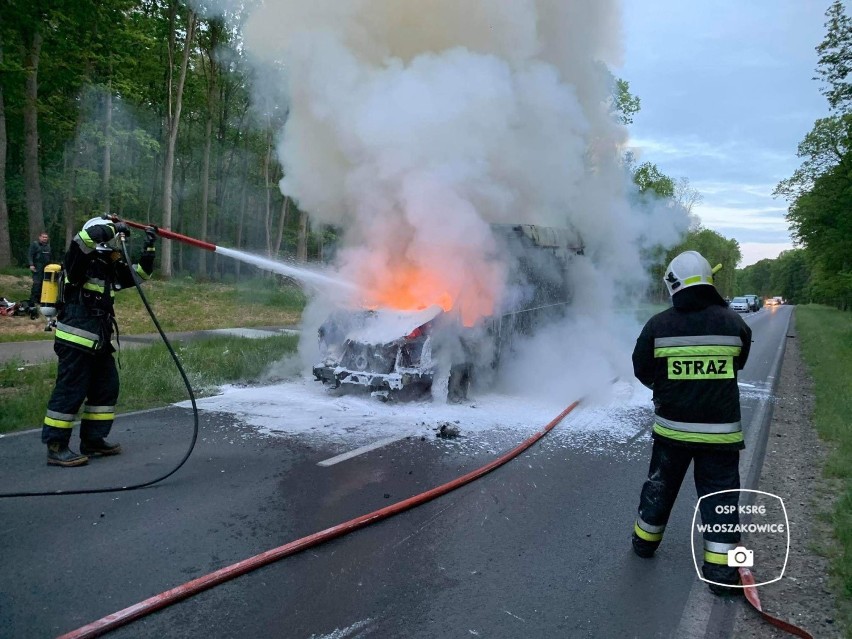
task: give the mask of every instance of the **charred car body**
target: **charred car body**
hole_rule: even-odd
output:
[[[513,258],[501,311],[481,320],[471,327],[465,327],[453,311],[445,312],[437,305],[419,311],[374,310],[339,310],[332,313],[318,330],[321,361],[312,368],[315,379],[336,388],[345,385],[366,388],[380,398],[417,394],[431,389],[453,401],[465,399],[473,381],[485,384],[494,376],[502,356],[518,336],[533,334],[537,328],[563,317],[571,300],[568,273],[572,259],[583,252],[579,236],[574,230],[530,225],[491,225],[501,251]]]

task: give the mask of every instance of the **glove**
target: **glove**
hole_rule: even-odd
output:
[[[115,232],[116,236],[121,233],[125,238],[129,238],[130,234],[130,228],[123,222],[117,222],[114,224]]]
[[[156,230],[153,226],[149,226],[145,228],[146,237],[143,244],[143,250],[149,250],[153,249],[157,236]]]

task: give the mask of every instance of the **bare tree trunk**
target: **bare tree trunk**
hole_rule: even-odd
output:
[[[299,262],[307,262],[307,239],[309,224],[308,214],[304,210],[300,210],[299,227],[296,256],[296,260]]]
[[[38,69],[43,38],[40,31],[37,27],[25,42],[24,66],[26,75],[25,85],[24,118],[25,139],[24,148],[24,167],[25,193],[30,239],[37,237],[44,225],[40,178],[38,127]]]
[[[172,212],[174,165],[176,143],[181,113],[183,92],[196,22],[196,13],[189,9],[187,29],[182,62],[178,79],[177,86],[173,82],[173,67],[171,63],[174,55],[175,5],[172,3],[172,25],[170,41],[168,83],[167,140],[163,171],[163,226],[167,228],[171,227]],[[171,242],[163,239],[162,246],[161,270],[163,277],[168,278],[172,276],[172,249]]]
[[[9,231],[9,224],[6,189],[6,170],[7,138],[4,99],[2,86],[0,83],[0,268],[11,266],[11,247]],[[0,33],[0,67],[3,62],[2,33]]]
[[[277,232],[276,240],[273,255],[277,256],[280,252],[283,239],[283,234],[289,210],[289,205],[290,201],[289,197],[285,196],[283,197]]]
[[[63,200],[63,217],[66,238],[64,246],[68,246],[77,230],[77,222],[74,210],[74,197],[76,193],[76,181],[81,153],[80,144],[80,139],[84,117],[84,110],[81,106],[78,110],[73,139],[66,144],[65,157],[66,188]]]
[[[104,135],[102,178],[102,211],[106,213],[111,213],[110,182],[111,176],[112,116],[112,98],[111,79],[107,85],[104,103],[105,112],[104,116],[103,137]]]
[[[214,114],[217,110],[217,82],[218,64],[215,57],[221,25],[220,20],[214,19],[210,21],[210,36],[208,52],[209,70],[207,88],[207,110],[205,132],[205,143],[203,155],[202,182],[201,212],[200,239],[206,240],[208,232],[210,165]],[[207,267],[206,260],[206,255],[203,250],[199,255],[198,269],[200,276],[206,276]]]
[[[271,199],[270,176],[270,168],[272,152],[272,135],[271,122],[267,118],[267,148],[263,164],[265,195],[265,212],[263,229],[264,227],[266,248],[267,255],[272,255],[271,226]]]

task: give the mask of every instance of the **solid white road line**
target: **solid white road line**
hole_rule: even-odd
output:
[[[317,465],[324,467],[328,467],[357,456],[403,439],[410,436],[410,433],[384,438],[375,442],[336,456],[319,462]]]

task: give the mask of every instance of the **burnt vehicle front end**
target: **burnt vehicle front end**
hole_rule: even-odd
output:
[[[481,319],[473,326],[466,326],[455,311],[433,306],[418,311],[401,311],[392,309],[356,310],[337,310],[328,317],[318,330],[320,362],[313,367],[314,378],[333,388],[362,388],[382,399],[411,396],[431,390],[433,396],[444,396],[450,401],[465,401],[474,377],[480,386],[487,386],[495,373],[502,353],[511,350],[515,339],[533,334],[539,327],[565,316],[571,297],[567,274],[572,257],[583,252],[578,235],[567,230],[527,225],[491,225],[502,250],[515,264],[505,285],[511,292],[500,311]]]
[[[319,329],[318,334],[322,359],[313,369],[314,378],[334,388],[345,386],[366,388],[375,396],[384,398],[407,391],[427,391],[431,386],[437,366],[433,358],[433,334],[436,324],[440,326],[447,321],[440,307],[431,307],[422,311],[406,312],[383,309],[377,310],[337,311],[330,316]]]

